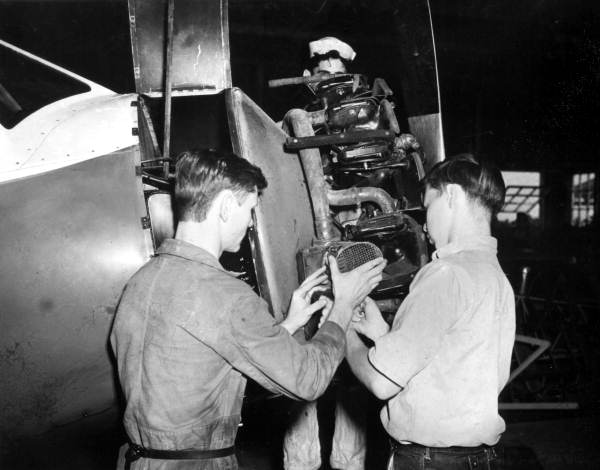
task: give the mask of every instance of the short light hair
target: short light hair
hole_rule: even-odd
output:
[[[175,180],[175,203],[178,222],[188,220],[199,222],[204,220],[213,201],[220,192],[228,189],[234,192],[239,201],[243,201],[250,193],[259,192],[267,187],[267,183],[261,169],[242,158],[232,153],[206,149],[185,151],[177,157]]]
[[[501,173],[496,167],[479,163],[472,155],[462,154],[438,163],[432,167],[422,182],[424,187],[429,187],[441,191],[445,189],[448,184],[457,184],[464,190],[470,200],[474,201],[489,211],[493,217],[503,208],[506,189]]]

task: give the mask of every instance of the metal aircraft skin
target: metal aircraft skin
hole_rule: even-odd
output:
[[[136,95],[116,93],[0,40],[0,50],[4,67],[13,66],[48,79],[64,97],[47,104],[41,79],[38,87],[13,83],[1,83],[2,124],[0,128],[0,240],[0,366],[2,373],[0,384],[0,437],[38,433],[114,405],[113,371],[107,353],[107,337],[116,304],[125,282],[149,257],[153,251],[149,230],[142,227],[141,220],[146,214],[141,179],[135,172],[139,161],[139,141],[132,131],[137,125]]]
[[[144,165],[161,159],[153,122],[167,100],[156,83],[157,57],[163,57],[163,21],[156,18],[167,0],[129,0],[136,93],[117,93],[0,40],[0,241],[0,449],[18,437],[44,434],[117,406],[118,388],[107,339],[119,297],[129,277],[151,257],[160,239],[173,233],[171,214],[155,212],[150,200],[166,196],[158,206],[170,207],[168,194],[149,183],[155,180]],[[171,156],[188,147],[214,146],[231,150],[261,166],[270,184],[255,212],[255,228],[250,234],[251,256],[257,287],[276,318],[280,318],[298,281],[297,254],[315,242],[315,219],[300,157],[284,149],[288,135],[240,89],[231,87],[226,0],[176,1],[173,49],[174,80],[181,79],[182,85],[173,84],[171,135]],[[423,31],[407,42],[406,67],[425,69],[413,74],[421,96],[429,96],[424,105],[405,97],[411,131],[434,161],[444,158],[433,41],[427,0],[403,0],[409,14],[412,8],[419,13],[405,21]],[[209,66],[199,67],[197,61],[181,58],[198,56],[199,51],[210,51]],[[427,44],[420,55],[414,55],[420,40]],[[150,33],[158,27],[162,34]],[[209,122],[217,127],[207,130]]]

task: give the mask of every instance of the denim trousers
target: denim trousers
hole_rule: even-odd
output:
[[[434,448],[410,444],[404,445],[392,441],[390,462],[387,470],[496,470],[500,468],[496,451],[493,446],[463,447]]]

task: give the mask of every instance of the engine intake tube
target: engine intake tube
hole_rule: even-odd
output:
[[[325,242],[340,239],[339,232],[337,231],[329,214],[330,211],[327,193],[327,187],[324,176],[320,152],[318,148],[307,148],[299,150],[300,157],[305,174],[312,203],[315,221],[315,229],[317,240],[321,242]],[[284,116],[284,124],[287,128],[292,130],[295,137],[305,137],[314,136],[314,132],[309,114],[305,110],[299,109],[292,109]]]
[[[381,209],[382,213],[390,213],[395,211],[397,202],[392,196],[383,189],[374,187],[353,187],[353,188],[341,190],[329,190],[327,193],[327,198],[330,205],[335,206],[344,206],[357,205],[364,202],[375,202]]]

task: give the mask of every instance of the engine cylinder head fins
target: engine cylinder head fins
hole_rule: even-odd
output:
[[[340,272],[345,273],[350,271],[372,260],[383,256],[382,252],[375,244],[368,242],[346,242],[342,244],[333,244],[328,249],[326,255],[333,255],[335,258]]]
[[[354,225],[345,225],[345,237],[349,240],[359,240],[371,237],[381,238],[406,232],[410,227],[407,217],[400,210],[392,213],[387,213],[374,217],[361,219]]]

